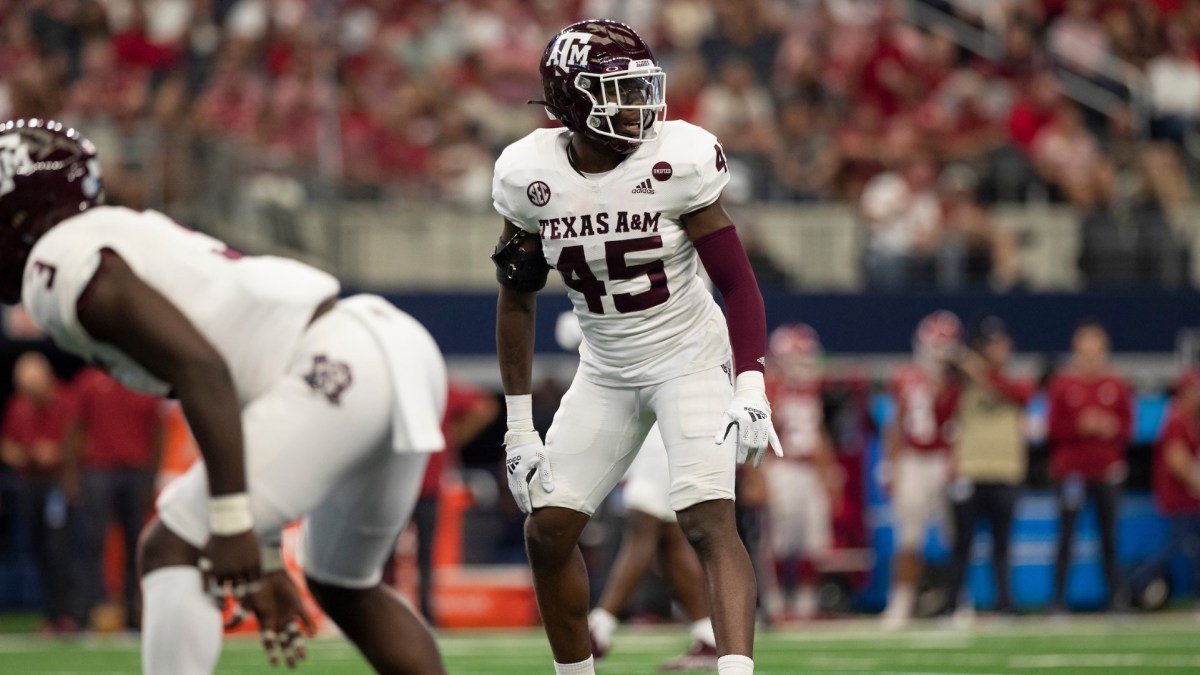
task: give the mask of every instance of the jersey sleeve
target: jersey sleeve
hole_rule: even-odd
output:
[[[64,228],[54,228],[42,237],[32,249],[24,271],[22,290],[22,300],[32,320],[62,346],[70,350],[89,343],[88,337],[78,318],[77,303],[99,268],[101,260],[101,247],[80,241]]]
[[[518,160],[519,150],[515,144],[506,149],[496,161],[493,174],[492,195],[494,209],[504,218],[524,230],[535,233],[539,231],[536,220],[523,210],[521,205],[526,187],[520,186],[515,174],[515,164]]]
[[[685,139],[691,165],[692,186],[681,213],[691,213],[715,203],[729,182],[730,178],[728,164],[722,147],[714,135],[698,127],[691,127]]]

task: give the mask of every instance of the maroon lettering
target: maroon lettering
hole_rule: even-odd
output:
[[[591,217],[589,214],[580,215],[580,227],[579,236],[591,236],[594,234]]]
[[[650,232],[648,231],[658,232],[658,224],[661,213],[656,211],[652,214],[649,212],[644,212],[642,221],[643,223],[643,231]]]
[[[610,241],[606,243],[605,249],[610,278],[616,280],[634,279],[644,275],[650,280],[650,289],[639,293],[618,293],[613,295],[614,304],[619,314],[645,310],[665,303],[669,297],[669,290],[663,260],[657,259],[644,263],[630,265],[626,261],[626,254],[644,251],[650,251],[662,248],[661,236],[654,236],[636,239]]]
[[[646,251],[654,251],[662,248],[662,240],[659,235],[643,238],[609,241],[605,243],[605,258],[610,279],[615,281],[635,279],[644,276],[649,280],[650,288],[638,293],[620,293],[613,295],[614,305],[619,314],[645,310],[665,303],[670,295],[664,261],[657,259],[630,265],[625,258],[628,254]],[[575,245],[562,248],[556,267],[562,275],[565,284],[585,297],[589,312],[603,314],[602,297],[608,294],[604,282],[598,279],[587,264],[583,246]]]
[[[561,219],[564,229],[563,238],[574,238],[578,236],[574,227],[577,217],[571,216],[565,216]]]
[[[723,171],[727,172],[727,161],[720,143],[714,145],[715,152],[716,156],[715,165],[717,171]]]
[[[52,288],[56,277],[56,266],[40,261],[34,261],[33,267],[35,272],[43,274],[45,281],[45,286],[48,290]]]
[[[588,265],[583,246],[579,245],[565,246],[560,253],[556,265],[566,285],[584,296],[590,313],[603,314],[602,296],[607,295],[604,283],[597,278]]]
[[[609,232],[608,212],[604,212],[596,214],[596,233],[601,235],[606,234]]]
[[[614,231],[616,233],[629,233],[628,215],[627,212],[619,211],[617,215],[617,224]]]

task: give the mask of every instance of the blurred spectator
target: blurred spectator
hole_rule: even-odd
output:
[[[934,189],[936,167],[931,157],[925,154],[907,158],[899,170],[881,173],[871,180],[863,190],[860,206],[860,213],[867,232],[866,267],[869,285],[872,289],[893,291],[932,286],[936,282],[953,283],[957,249],[947,246],[938,196]]]
[[[1197,119],[1200,115],[1200,65],[1196,62],[1185,28],[1171,23],[1166,30],[1168,50],[1150,60],[1145,71],[1149,81],[1153,117],[1151,130],[1155,137],[1168,139],[1180,144],[1195,130]]]
[[[69,503],[78,508],[78,549],[75,558],[81,618],[87,619],[93,610],[108,599],[104,584],[104,547],[110,524],[115,522],[121,530],[124,555],[124,607],[126,627],[138,628],[140,615],[136,550],[141,530],[149,515],[157,471],[161,462],[163,446],[163,425],[157,398],[131,392],[97,368],[89,367],[79,372],[71,384],[75,407],[65,446],[64,491]]]
[[[962,164],[945,168],[939,177],[939,189],[942,200],[942,213],[948,246],[958,247],[960,251],[949,259],[956,265],[947,264],[945,271],[950,276],[942,286],[958,288],[966,286],[976,288],[989,287],[996,290],[1007,290],[1018,284],[1020,271],[1016,237],[1011,231],[999,228],[986,209],[975,197],[977,179],[973,171]]]
[[[972,329],[968,348],[958,360],[959,369],[966,375],[956,414],[957,430],[954,447],[954,476],[949,492],[954,520],[954,547],[950,581],[943,613],[954,615],[960,608],[969,613],[978,605],[959,606],[960,598],[970,561],[976,523],[985,518],[991,523],[991,545],[997,595],[997,612],[1014,613],[1009,564],[1009,547],[1014,510],[1026,472],[1027,452],[1024,435],[1024,409],[1035,392],[1033,383],[1017,382],[1007,373],[1013,350],[1013,342],[999,317],[990,316],[982,319]]]
[[[1188,251],[1181,238],[1182,207],[1190,200],[1190,189],[1176,147],[1164,142],[1156,142],[1133,150],[1134,155],[1118,175],[1107,178],[1114,208],[1096,210],[1084,216],[1081,225],[1080,269],[1090,285],[1146,285],[1174,288],[1184,283],[1188,266]]]
[[[1057,82],[1051,72],[1043,71],[1033,76],[1023,94],[1012,106],[1008,122],[1010,138],[1019,148],[1032,155],[1035,141],[1043,129],[1051,124],[1055,116],[1055,112],[1060,96]]]
[[[835,186],[834,181],[841,168],[841,156],[832,128],[833,122],[832,115],[827,108],[797,98],[785,104],[779,114],[779,133],[772,152],[772,172],[776,186],[775,192],[785,199],[800,201],[817,201],[826,200],[833,196]]]
[[[1079,514],[1090,499],[1096,504],[1107,587],[1105,607],[1121,602],[1118,596],[1119,580],[1116,555],[1116,518],[1121,485],[1127,474],[1125,455],[1132,431],[1132,392],[1127,382],[1111,370],[1108,360],[1110,348],[1108,334],[1097,322],[1084,322],[1076,329],[1072,341],[1072,358],[1070,364],[1057,372],[1049,384],[1048,399],[1048,439],[1050,446],[1050,474],[1056,484],[1060,521],[1052,611],[1061,612],[1066,610],[1066,590],[1075,526]]]
[[[330,198],[438,200],[468,209],[486,208],[481,180],[497,149],[545,121],[541,109],[524,103],[540,95],[536,56],[551,31],[592,11],[634,21],[670,73],[669,116],[700,123],[718,134],[739,173],[751,175],[756,198],[785,201],[859,200],[865,183],[923,148],[940,163],[967,163],[981,176],[979,198],[989,202],[1055,198],[1093,216],[1101,239],[1122,216],[1121,186],[1111,171],[1134,168],[1145,145],[1139,107],[1125,75],[1140,69],[1150,82],[1154,135],[1183,150],[1200,110],[1200,75],[1193,54],[1200,12],[1194,5],[1085,0],[926,3],[987,31],[984,14],[1001,15],[1005,29],[999,53],[977,54],[947,27],[918,28],[900,11],[902,3],[867,0],[752,1],[682,0],[650,4],[621,0],[567,2],[353,2],[331,18],[312,1],[209,0],[140,3],[52,1],[7,4],[0,34],[0,117],[56,117],[82,128],[102,152],[109,200],[135,207],[179,208],[203,221],[229,216],[220,199],[246,177],[269,169],[317,201]],[[1081,111],[1067,112],[1059,97],[1058,77],[1076,78],[1070,94],[1092,100]],[[1142,225],[1136,217],[1121,227],[1134,231]],[[304,244],[291,235],[284,245]]]
[[[715,2],[718,18],[713,33],[701,43],[701,51],[708,64],[708,71],[715,72],[722,70],[723,65],[732,62],[744,63],[753,78],[765,83],[773,71],[776,61],[780,37],[773,24],[772,7],[762,0],[740,0],[733,2]],[[706,124],[701,124],[707,128],[712,129]]]
[[[1182,376],[1177,384],[1171,406],[1154,449],[1153,468],[1153,492],[1158,510],[1169,522],[1168,541],[1156,554],[1142,561],[1129,574],[1129,585],[1136,598],[1153,579],[1166,575],[1170,558],[1176,554],[1184,554],[1190,561],[1194,579],[1200,579],[1200,371],[1193,369]]]
[[[442,201],[459,208],[470,209],[486,208],[490,200],[492,172],[492,159],[489,148],[484,144],[477,127],[461,108],[451,108],[443,113],[439,135],[433,146],[431,161],[432,174],[438,189],[437,197]]]
[[[1094,18],[1095,0],[1067,0],[1064,13],[1052,22],[1047,32],[1047,47],[1050,53],[1073,69],[1089,74],[1096,74],[1105,66],[1110,54],[1110,39],[1104,26]]]
[[[33,553],[39,576],[44,620],[43,631],[74,633],[79,629],[72,605],[70,541],[71,511],[62,489],[64,435],[71,413],[69,398],[43,354],[27,351],[17,359],[13,372],[14,393],[7,403],[0,438],[0,461],[20,472],[17,509],[23,528],[31,540],[25,548]]]
[[[1037,133],[1032,149],[1034,163],[1043,180],[1055,188],[1063,198],[1084,213],[1105,202],[1104,180],[1109,169],[1096,138],[1084,127],[1082,114],[1076,104],[1066,101],[1059,101],[1055,107],[1052,121]]]
[[[718,80],[707,87],[701,95],[697,104],[697,123],[719,138],[726,154],[732,158],[748,163],[756,180],[766,168],[765,163],[777,141],[774,128],[774,110],[769,90],[758,81],[749,61],[730,58],[720,69]]]
[[[676,57],[670,68],[671,82],[666,91],[667,110],[670,119],[679,119],[700,125],[700,98],[707,84],[708,74],[703,59],[695,52],[686,52]]]

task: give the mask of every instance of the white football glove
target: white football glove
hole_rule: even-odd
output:
[[[532,507],[529,486],[535,472],[538,474],[543,489],[548,493],[553,492],[554,486],[551,467],[540,435],[535,431],[508,431],[505,436],[506,458],[506,466],[509,488],[519,508],[526,514],[531,513]]]
[[[768,444],[778,458],[783,456],[781,444],[771,421],[771,409],[766,397],[763,375],[756,371],[747,371],[738,375],[734,397],[723,415],[715,440],[719,446],[733,433],[737,462],[742,464],[752,460],[756,468],[762,463]]]

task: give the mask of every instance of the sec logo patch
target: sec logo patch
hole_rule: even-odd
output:
[[[542,181],[534,181],[527,186],[527,196],[531,202],[536,206],[545,206],[549,201],[551,197],[551,191],[548,185]]]
[[[652,166],[652,177],[659,181],[667,181],[673,176],[673,168],[669,162],[661,161]]]

